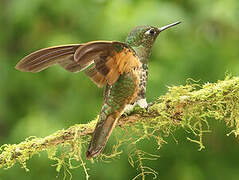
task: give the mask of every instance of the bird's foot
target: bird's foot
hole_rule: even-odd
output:
[[[148,103],[146,108],[145,108],[148,113],[150,112],[149,108],[155,103],[151,102],[149,103]]]

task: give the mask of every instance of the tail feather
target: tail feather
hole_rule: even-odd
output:
[[[120,115],[119,113],[114,113],[112,114],[107,116],[105,120],[104,117],[106,115],[103,115],[101,114],[100,118],[96,126],[90,143],[88,148],[86,152],[86,156],[88,160],[89,159],[98,155],[103,151],[106,144],[117,122]]]

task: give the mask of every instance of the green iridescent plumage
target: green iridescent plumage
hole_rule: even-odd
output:
[[[126,105],[134,102],[137,94],[138,84],[139,84],[139,80],[137,76],[132,74],[133,73],[128,73],[120,76],[118,80],[115,84],[111,86],[107,85],[107,86],[104,93],[104,102],[98,122],[95,128],[95,130],[86,155],[89,159],[90,158],[96,155],[102,151],[105,146],[110,135],[118,119],[124,111],[124,109]]]
[[[168,28],[180,23],[181,22],[177,22],[161,28],[150,26],[138,26],[129,33],[125,43],[114,41],[94,41],[82,44],[65,45],[47,48],[34,52],[22,59],[16,66],[18,70],[36,73],[41,71],[53,65],[58,64],[68,71],[73,72],[77,72],[84,71],[87,76],[99,87],[105,86],[104,97],[104,103],[101,111],[99,120],[97,124],[90,143],[86,153],[87,158],[91,158],[100,154],[103,150],[121,114],[128,110],[137,104],[142,108],[146,108],[148,105],[145,98],[147,77],[148,77],[148,63],[152,48],[152,46],[159,34],[159,33]]]
[[[104,95],[104,104],[101,113],[100,118],[97,124],[90,144],[87,151],[86,156],[89,158],[93,157],[101,153],[106,144],[114,126],[118,119],[127,107],[137,103],[142,107],[147,107],[147,104],[145,97],[146,89],[146,84],[148,73],[148,63],[152,48],[152,46],[156,39],[158,35],[161,31],[160,28],[149,26],[138,26],[130,32],[126,39],[126,43],[134,50],[138,59],[141,63],[140,67],[136,71],[135,73],[130,73],[122,74],[113,86],[107,85]],[[138,102],[142,102],[142,99],[146,104],[143,105]],[[113,115],[114,122],[113,124],[111,118]]]

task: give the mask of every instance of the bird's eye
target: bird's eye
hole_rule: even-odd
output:
[[[157,32],[152,28],[150,29],[149,30],[144,33],[148,35],[153,35]]]

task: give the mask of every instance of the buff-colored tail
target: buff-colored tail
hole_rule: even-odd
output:
[[[97,124],[93,133],[91,141],[88,148],[86,152],[86,156],[88,160],[89,159],[98,155],[102,152],[115,126],[120,115],[118,114],[120,113],[113,113],[109,115],[105,118],[104,112],[102,112],[99,120]]]

